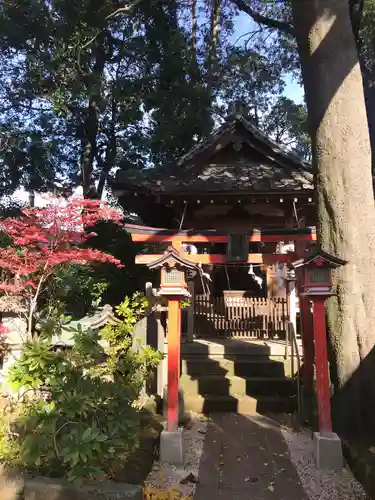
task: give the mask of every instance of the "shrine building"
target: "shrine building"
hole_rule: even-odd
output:
[[[178,161],[172,177],[153,170],[119,170],[112,185],[114,193],[125,210],[138,213],[145,227],[129,227],[134,239],[145,242],[158,233],[160,237],[155,239],[167,246],[168,239],[161,232],[178,237],[184,251],[191,256],[199,255],[203,273],[191,280],[190,288],[194,297],[194,337],[235,336],[243,338],[283,336],[291,313],[288,301],[287,263],[303,255],[304,250],[315,237],[315,211],[313,177],[310,165],[294,154],[286,151],[266,136],[241,114],[234,112],[208,139],[201,142]],[[295,306],[298,315],[298,296]]]

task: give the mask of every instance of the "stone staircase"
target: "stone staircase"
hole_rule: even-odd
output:
[[[198,342],[182,345],[181,354],[182,360],[180,386],[184,395],[185,409],[200,413],[225,412],[238,412],[246,414],[263,413],[293,413],[297,408],[297,386],[296,381],[292,376],[292,372],[296,372],[297,362],[293,359],[284,357],[285,345],[279,344],[271,345],[260,342],[255,343],[232,340],[219,342],[215,340]]]

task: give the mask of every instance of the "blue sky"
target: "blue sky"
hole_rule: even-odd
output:
[[[257,26],[249,17],[247,14],[241,13],[237,17],[235,24],[235,31],[232,37],[233,42],[239,39],[242,35],[247,33]],[[286,87],[283,94],[297,103],[303,103],[303,91],[301,86],[292,78],[286,77],[285,81],[286,83]]]

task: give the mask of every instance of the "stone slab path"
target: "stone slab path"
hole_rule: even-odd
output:
[[[199,478],[194,500],[205,500],[221,498],[228,500],[307,500],[308,498],[302,486],[295,468],[291,461],[288,447],[277,424],[271,420],[260,416],[247,416],[239,414],[219,414],[212,415],[208,425],[200,467]]]

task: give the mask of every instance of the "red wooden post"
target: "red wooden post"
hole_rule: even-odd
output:
[[[177,431],[178,427],[178,407],[180,364],[181,309],[180,304],[180,298],[172,296],[173,297],[168,297],[168,390],[167,431],[172,432]]]
[[[317,296],[312,298],[313,302],[314,333],[315,337],[316,378],[316,386],[319,421],[319,429],[321,434],[327,434],[332,433],[330,393],[327,343],[325,313],[325,297],[319,297]]]
[[[300,316],[300,320],[302,332],[303,348],[303,372],[304,386],[309,389],[313,387],[314,371],[314,336],[312,318],[311,319],[310,301],[309,297],[302,296],[300,292],[299,296]]]
[[[310,298],[303,295],[304,275],[304,269],[298,268],[300,269],[296,269],[296,283],[299,299],[300,319],[300,323],[302,334],[303,360],[303,370],[302,375],[305,389],[310,390],[312,389],[314,380],[314,341],[313,324],[311,315]],[[299,256],[303,258],[306,248],[306,243],[302,242],[295,242],[296,252]]]

